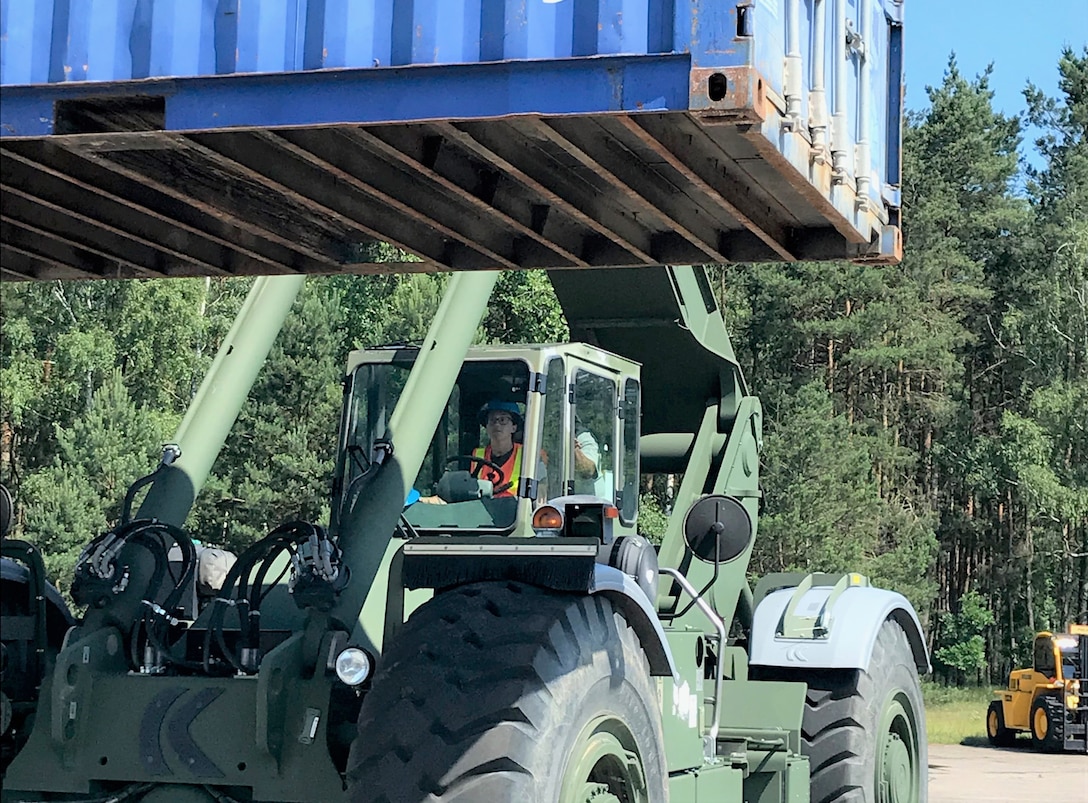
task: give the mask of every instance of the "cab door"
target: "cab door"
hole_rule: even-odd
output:
[[[619,472],[617,447],[620,437],[617,412],[619,401],[617,379],[614,372],[578,359],[572,359],[569,364],[568,385],[568,441],[565,445],[567,474],[565,478],[567,493],[593,495],[615,503]]]

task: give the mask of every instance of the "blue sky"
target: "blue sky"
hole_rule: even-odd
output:
[[[961,74],[971,80],[992,62],[994,67],[990,82],[996,109],[1009,115],[1021,112],[1024,106],[1022,89],[1029,80],[1053,97],[1058,93],[1058,61],[1064,44],[1079,52],[1088,42],[1088,0],[912,0],[905,0],[904,44],[908,110],[921,110],[928,102],[924,87],[941,84],[950,52],[955,52]]]

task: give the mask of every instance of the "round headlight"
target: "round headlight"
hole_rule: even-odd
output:
[[[335,664],[335,670],[339,679],[348,686],[357,686],[364,682],[370,675],[374,665],[369,655],[362,649],[355,647],[348,647],[338,655]]]

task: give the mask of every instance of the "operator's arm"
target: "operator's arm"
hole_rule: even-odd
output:
[[[588,430],[577,435],[574,444],[574,464],[576,476],[583,478],[596,478],[598,474],[598,467],[599,447],[593,435]]]

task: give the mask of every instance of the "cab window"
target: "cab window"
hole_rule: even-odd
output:
[[[562,479],[565,475],[563,462],[564,454],[562,433],[564,429],[564,403],[566,395],[564,361],[557,357],[550,360],[546,371],[541,443],[539,459],[537,501],[543,501],[563,494],[564,490]]]
[[[1054,654],[1054,646],[1051,637],[1048,636],[1035,639],[1034,652],[1034,664],[1035,671],[1045,675],[1052,676],[1056,675],[1056,666]]]
[[[1080,641],[1075,635],[1061,635],[1056,640],[1062,663],[1062,677],[1067,680],[1076,679],[1085,680],[1081,676]]]
[[[511,437],[515,446],[521,442],[522,422],[527,406],[529,375],[528,364],[522,360],[468,361],[462,367],[410,488],[405,490],[405,519],[418,530],[454,531],[472,529],[507,529],[514,525],[521,480],[530,475],[531,465],[514,458],[500,482],[487,483],[476,451],[485,451],[490,441],[485,429],[486,411],[492,405],[507,412],[505,426],[515,425]],[[337,523],[355,507],[375,473],[374,450],[381,440],[388,436],[389,421],[406,384],[415,356],[414,351],[406,350],[387,361],[361,364],[351,379],[347,418],[342,425],[344,436],[338,481],[341,499],[336,514]]]
[[[637,517],[639,469],[639,442],[640,420],[639,381],[629,378],[624,383],[622,434],[622,475],[621,490],[617,503],[620,508],[620,519],[626,524],[633,524]]]
[[[580,369],[575,372],[573,387],[574,404],[569,489],[569,493],[594,495],[614,502],[616,478],[614,439],[616,383],[608,378]]]

